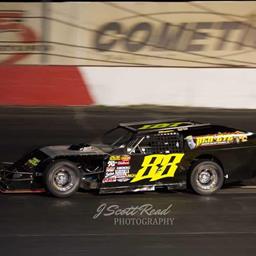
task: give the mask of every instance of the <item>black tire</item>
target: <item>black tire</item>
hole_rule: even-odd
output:
[[[78,189],[80,184],[80,172],[76,165],[75,166],[72,162],[66,161],[59,161],[49,165],[46,169],[44,173],[44,179],[46,188],[48,192],[52,195],[56,197],[64,198],[65,197],[69,197],[75,193]]]
[[[224,181],[224,177],[222,167],[221,169],[220,165],[213,161],[207,160],[202,160],[194,165],[191,172],[190,177],[190,185],[194,192],[201,195],[210,195],[218,191],[222,186]]]

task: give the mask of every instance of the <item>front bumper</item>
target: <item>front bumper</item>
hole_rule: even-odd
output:
[[[0,192],[5,193],[37,193],[46,192],[43,188],[36,186],[35,185],[33,181],[34,181],[33,173],[29,172],[19,171],[14,168],[13,167],[13,163],[6,163],[6,162],[0,164]]]
[[[8,189],[8,185],[7,183],[8,177],[7,179],[8,173],[10,171],[8,171],[13,164],[14,163],[8,163],[4,162],[0,164],[0,192],[4,191]]]

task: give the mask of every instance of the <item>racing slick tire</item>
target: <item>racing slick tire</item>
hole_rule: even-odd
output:
[[[59,161],[49,165],[44,173],[44,180],[46,188],[47,191],[53,196],[62,198],[71,196],[72,195],[78,190],[80,183],[80,172],[76,165],[75,166],[72,162],[66,161]]]
[[[191,174],[190,177],[190,185],[193,191],[201,195],[210,195],[218,191],[222,186],[224,181],[224,177],[222,167],[221,169],[220,165],[213,161],[207,160],[202,160],[204,161],[197,162],[192,168]]]

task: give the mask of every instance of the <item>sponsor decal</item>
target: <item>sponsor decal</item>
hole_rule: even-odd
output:
[[[114,172],[115,171],[115,167],[109,166],[106,168],[106,172]]]
[[[117,178],[117,181],[120,182],[126,182],[130,180],[130,178],[128,177],[120,177],[122,178]]]
[[[165,178],[169,178],[174,177],[176,171],[178,167],[177,165],[180,163],[184,155],[183,153],[175,153],[171,154],[155,154],[147,156],[145,156],[142,165],[142,167],[131,181],[131,183],[140,181],[146,179],[151,179],[148,181],[156,181]]]
[[[192,149],[203,146],[226,145],[226,144],[241,143],[246,142],[248,141],[248,137],[249,135],[250,137],[251,133],[246,133],[238,131],[237,131],[233,133],[220,133],[211,135],[197,136],[187,136],[185,139],[190,149]]]
[[[134,178],[136,175],[136,173],[128,173],[127,177],[132,178]]]
[[[108,172],[105,174],[105,178],[104,179],[108,178],[113,177],[115,176],[115,172]]]
[[[107,183],[116,182],[116,177],[114,176],[110,177],[105,177],[102,182],[103,183]]]
[[[25,12],[22,10],[0,10],[0,31],[3,38],[6,36],[7,42],[11,39],[12,43],[5,43],[3,39],[0,45],[0,52],[6,54],[7,58],[1,61],[0,64],[13,64],[25,58],[32,53],[37,52],[44,52],[49,50],[50,46],[46,44],[42,44],[39,37],[38,33],[28,26],[23,21]],[[13,38],[17,39],[13,42]]]
[[[128,173],[130,169],[130,166],[119,166],[121,167],[116,167],[115,172],[117,176],[126,176]]]
[[[130,158],[132,158],[128,155],[114,155],[110,156],[109,160],[116,161],[130,161]]]
[[[105,178],[103,179],[103,183],[114,182],[125,182],[129,180],[130,180],[131,177],[127,176],[129,175],[130,165],[130,158],[132,158],[128,155],[111,155],[109,159],[106,170]]]
[[[115,174],[117,178],[117,181],[120,182],[126,182],[130,180],[130,177],[128,176],[130,168],[130,166],[119,166],[121,167],[116,167]]]
[[[118,161],[117,164],[119,166],[126,166],[130,164],[130,162],[128,161]]]
[[[107,167],[106,170],[105,178],[111,177],[115,175],[115,167]]]
[[[84,146],[86,147],[82,147],[78,150],[80,151],[85,152],[90,152],[94,150],[95,150],[95,148],[91,146]]]
[[[35,158],[29,159],[26,163],[26,165],[30,166],[35,167],[39,164],[41,160],[37,159],[39,158],[33,157]]]
[[[138,128],[138,130],[156,129],[167,128],[173,128],[181,126],[192,125],[192,123],[190,122],[176,122],[172,123],[166,123],[150,124],[146,124],[141,127]]]
[[[113,167],[117,164],[116,163],[115,161],[108,161],[107,165],[109,166],[107,167]]]
[[[122,166],[126,166],[130,165],[130,158],[132,158],[128,155],[112,155],[114,156],[110,156],[109,160],[111,160],[107,163],[112,162],[110,163],[115,162],[115,165]],[[112,166],[114,166],[113,164]]]

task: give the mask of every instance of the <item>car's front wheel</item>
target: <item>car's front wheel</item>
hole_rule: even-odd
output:
[[[213,161],[208,160],[204,160],[197,163],[196,163],[192,169],[190,177],[190,184],[193,190],[197,193],[201,195],[210,195],[216,192],[222,187],[224,180],[223,171],[220,165]]]
[[[57,197],[68,197],[72,195],[78,190],[80,182],[80,172],[76,165],[71,162],[67,161],[58,161],[48,166],[44,174],[45,185],[48,192],[53,195]]]

